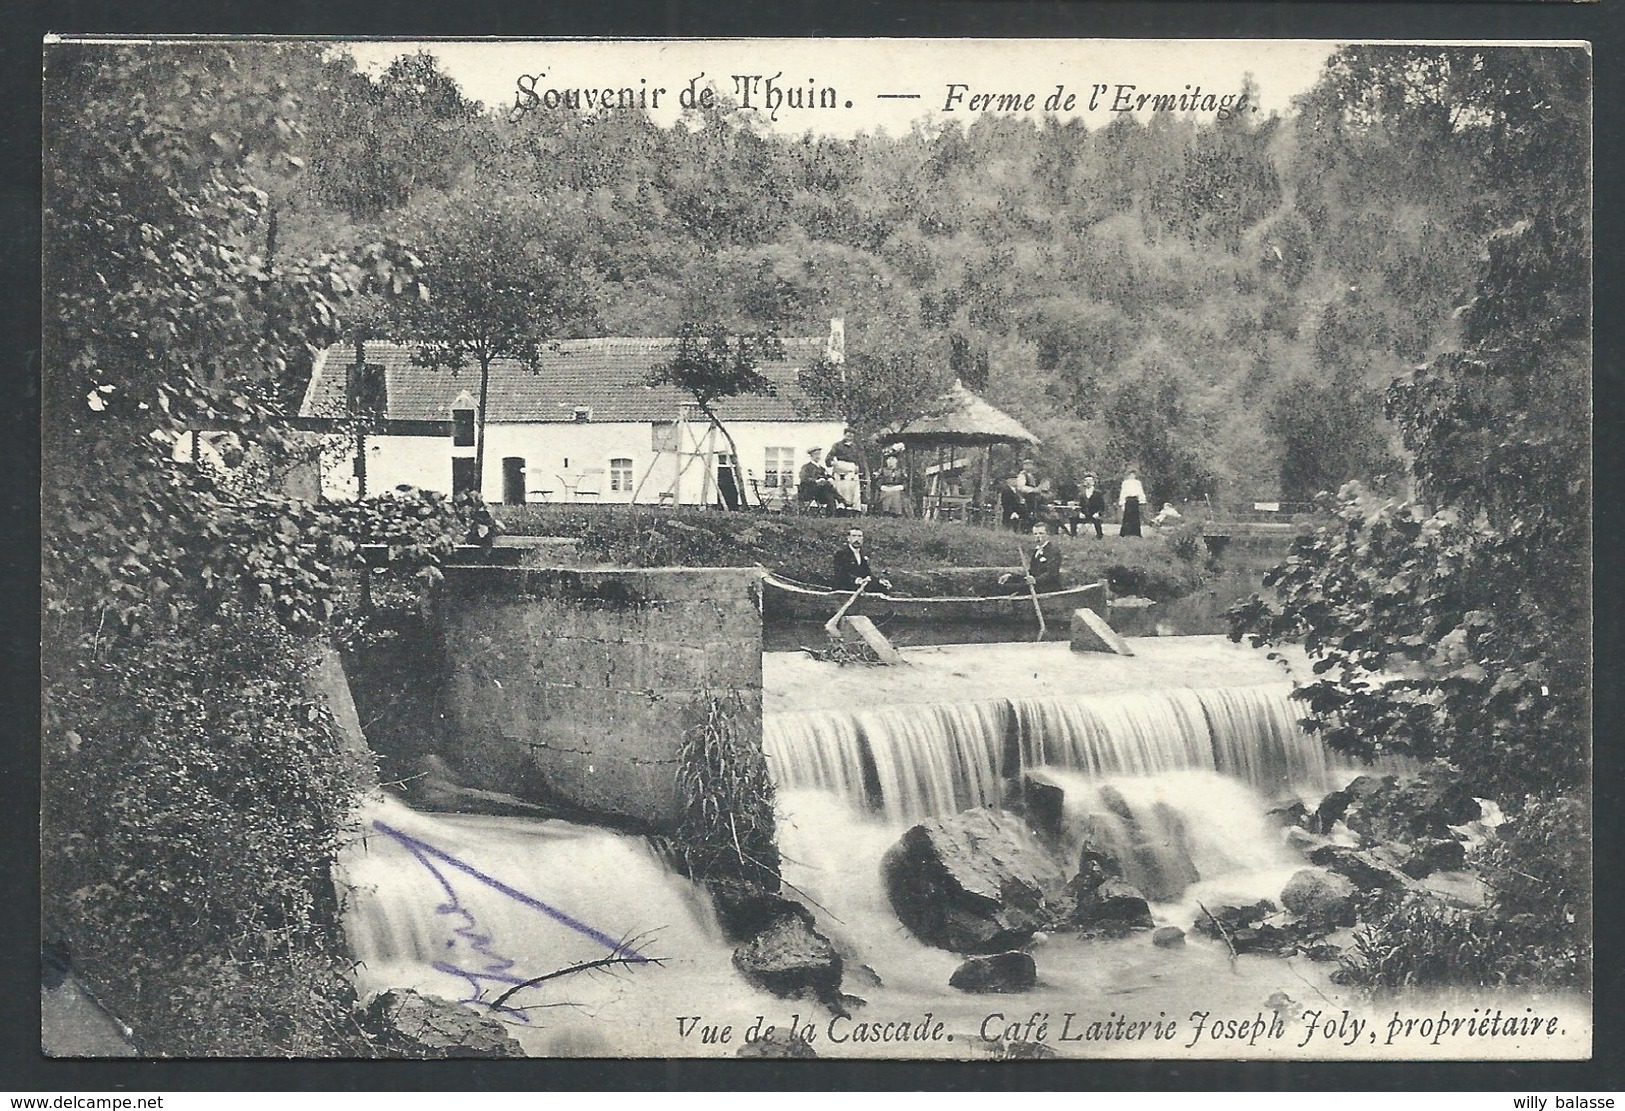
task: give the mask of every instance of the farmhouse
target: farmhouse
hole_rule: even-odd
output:
[[[768,393],[725,399],[714,406],[738,447],[738,460],[687,395],[674,387],[648,385],[651,368],[673,357],[675,338],[598,338],[562,341],[532,370],[513,360],[497,359],[490,369],[482,491],[485,500],[510,504],[570,501],[704,505],[780,505],[794,497],[797,472],[812,447],[829,448],[844,430],[837,416],[818,407],[797,385],[798,372],[826,352],[824,339],[786,339],[784,361],[764,361],[759,370],[771,383]],[[474,489],[480,370],[474,364],[454,372],[417,366],[409,345],[367,341],[358,366],[356,345],[338,344],[318,354],[300,412],[301,426],[328,432],[320,481],[327,497],[350,498],[406,485],[448,493]],[[364,427],[347,419],[358,411],[371,414]]]

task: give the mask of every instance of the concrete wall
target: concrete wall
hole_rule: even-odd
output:
[[[761,633],[758,574],[748,569],[666,569],[595,571],[509,567],[448,567],[440,606],[448,665],[448,756],[465,784],[539,802],[558,801],[669,830],[681,816],[682,802],[676,779],[683,736],[704,722],[710,694],[735,691],[745,708],[744,735],[761,736]]]

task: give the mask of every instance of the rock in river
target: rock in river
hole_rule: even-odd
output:
[[[419,1059],[524,1057],[523,1050],[499,1020],[477,1014],[462,1005],[409,990],[387,990],[370,1001],[358,1017],[361,1028],[366,1031],[380,1057]]]
[[[1281,892],[1281,903],[1289,911],[1301,918],[1318,924],[1330,926],[1352,924],[1355,917],[1354,899],[1356,892],[1354,884],[1345,876],[1322,869],[1304,869],[1294,873]]]
[[[882,872],[891,904],[905,926],[927,944],[962,953],[995,953],[1021,947],[1048,921],[1048,902],[1063,891],[1065,877],[1017,816],[984,808],[926,821],[909,829],[882,859]]]
[[[839,998],[843,961],[829,940],[819,933],[801,915],[787,914],[774,920],[766,929],[734,951],[733,962],[742,974],[755,985],[781,997],[811,996],[827,1001]]]
[[[1017,950],[992,955],[972,957],[957,968],[950,980],[950,986],[968,993],[1015,993],[1029,990],[1036,985],[1036,963],[1030,954]]]
[[[1107,879],[1091,890],[1080,894],[1074,917],[1075,924],[1087,929],[1121,930],[1150,928],[1154,925],[1145,896],[1133,885],[1119,879]]]

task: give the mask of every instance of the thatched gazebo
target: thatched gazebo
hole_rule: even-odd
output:
[[[998,409],[955,380],[954,386],[939,397],[923,414],[888,436],[889,440],[904,444],[909,450],[909,468],[911,479],[915,471],[915,454],[936,450],[936,462],[925,467],[927,485],[924,497],[926,513],[951,504],[967,509],[971,499],[957,490],[950,491],[953,476],[961,467],[957,449],[967,449],[966,464],[980,448],[980,485],[984,496],[988,488],[988,449],[995,444],[1039,444],[1041,440],[1014,418]]]

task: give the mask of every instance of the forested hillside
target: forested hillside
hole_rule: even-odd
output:
[[[1532,52],[1505,51],[1488,60],[1457,51],[1365,47],[1340,53],[1288,118],[1242,114],[1215,123],[1164,114],[1090,130],[1082,122],[998,117],[849,140],[776,135],[729,108],[691,112],[685,125],[661,129],[640,113],[535,111],[514,119],[471,103],[427,55],[404,57],[376,77],[358,73],[347,58],[307,56],[300,91],[305,171],[288,177],[277,203],[283,242],[307,255],[385,234],[412,245],[439,211],[493,201],[535,207],[547,241],[514,245],[540,268],[567,269],[586,283],[587,303],[561,323],[561,334],[672,335],[686,321],[818,336],[831,316],[845,317],[857,403],[849,418],[867,430],[887,425],[957,375],[1044,436],[1043,462],[1067,476],[1089,466],[1110,477],[1137,461],[1155,499],[1302,499],[1354,476],[1380,482],[1401,470],[1379,400],[1383,385],[1451,340],[1452,311],[1465,300],[1488,234],[1517,218],[1499,167],[1485,163],[1504,111],[1540,111]]]

